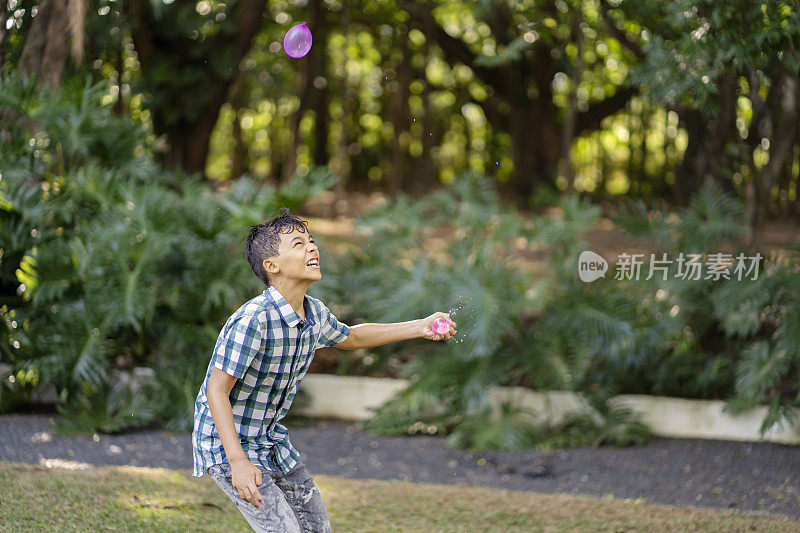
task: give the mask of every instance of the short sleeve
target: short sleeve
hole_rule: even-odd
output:
[[[241,379],[254,359],[263,349],[264,339],[259,321],[255,316],[246,316],[237,319],[224,336],[221,342],[217,344],[214,355],[214,366],[237,378]]]
[[[323,303],[318,301],[320,310],[319,314],[320,330],[320,334],[315,349],[334,345],[344,341],[350,335],[350,327],[339,321]]]

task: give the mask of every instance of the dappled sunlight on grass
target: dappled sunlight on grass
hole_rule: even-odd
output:
[[[574,530],[589,531],[629,530],[666,531],[748,530],[783,531],[800,529],[800,521],[779,517],[738,514],[734,512],[647,504],[642,500],[621,500],[607,494],[606,498],[545,494],[459,485],[421,484],[397,481],[360,480],[321,475],[315,477],[336,531],[410,531],[443,532],[499,530],[525,532],[533,530],[550,531]],[[190,472],[155,468],[105,466],[79,471],[13,463],[0,463],[0,484],[5,489],[0,505],[0,515],[10,529],[72,531],[107,530],[248,532],[252,530],[234,505],[209,477],[193,478]]]
[[[87,463],[66,460],[57,458],[51,459],[41,458],[38,464],[47,468],[56,468],[68,470],[85,470],[90,468],[93,466]]]
[[[190,473],[159,468],[144,468],[129,466],[114,467],[107,466],[78,471],[30,465],[0,463],[0,482],[6,489],[7,495],[0,504],[0,515],[7,516],[12,529],[17,526],[27,530],[57,527],[61,530],[76,531],[118,529],[173,531],[250,531],[249,526],[241,518],[235,507],[210,478],[194,479]]]
[[[351,524],[351,531],[481,531],[497,530],[524,532],[534,530],[625,530],[632,528],[650,531],[673,531],[742,530],[754,525],[761,531],[781,531],[788,527],[800,527],[800,522],[781,519],[771,519],[708,509],[652,505],[641,499],[619,499],[610,494],[602,498],[556,494],[545,494],[457,485],[407,483],[398,481],[356,480],[325,476],[315,476],[321,487],[334,524]]]

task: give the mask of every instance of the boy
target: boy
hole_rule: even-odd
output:
[[[287,430],[280,422],[287,412],[317,348],[327,346],[349,349],[366,348],[419,337],[435,340],[449,339],[455,332],[455,324],[446,313],[436,313],[424,319],[392,324],[362,324],[350,327],[340,322],[320,300],[305,295],[309,285],[322,278],[317,247],[304,221],[283,208],[275,218],[266,223],[251,227],[245,246],[246,256],[253,271],[267,286],[265,291],[244,304],[230,316],[218,337],[204,382],[195,402],[193,445],[195,478],[208,473],[234,502],[255,531],[331,531],[330,520],[316,484],[290,442]],[[438,335],[431,330],[431,322],[441,316],[452,324],[449,333]]]

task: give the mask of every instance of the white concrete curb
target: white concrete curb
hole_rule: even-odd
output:
[[[758,430],[766,413],[767,407],[759,407],[741,415],[731,415],[723,412],[724,401],[695,400],[641,395],[620,395],[613,400],[635,411],[656,436],[714,439],[742,441],[767,441],[786,444],[800,444],[800,428],[788,428],[773,430],[760,437]],[[302,380],[301,389],[310,397],[310,404],[297,413],[314,417],[331,417],[352,420],[361,420],[371,417],[370,407],[378,407],[407,386],[409,381],[402,379],[307,374]],[[530,410],[543,421],[558,422],[568,413],[585,410],[584,402],[577,394],[567,391],[554,391],[540,392],[518,387],[501,387],[490,391],[490,401],[493,406],[505,401]]]
[[[399,379],[350,376],[341,376],[326,374],[316,374],[308,373],[303,377],[300,387],[308,396],[311,401],[304,409],[300,409],[298,414],[313,417],[329,417],[353,420],[360,420],[368,418],[373,414],[367,408],[372,407],[378,407],[387,401],[398,392],[406,388],[408,384],[407,380]]]

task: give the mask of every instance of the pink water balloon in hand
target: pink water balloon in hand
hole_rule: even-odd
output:
[[[431,326],[433,333],[440,335],[447,334],[450,330],[451,326],[449,321],[445,318],[438,318],[432,321]]]
[[[299,58],[305,56],[311,49],[313,39],[310,31],[307,27],[305,22],[293,26],[288,30],[284,38],[283,45],[285,50],[288,55],[294,58]]]

